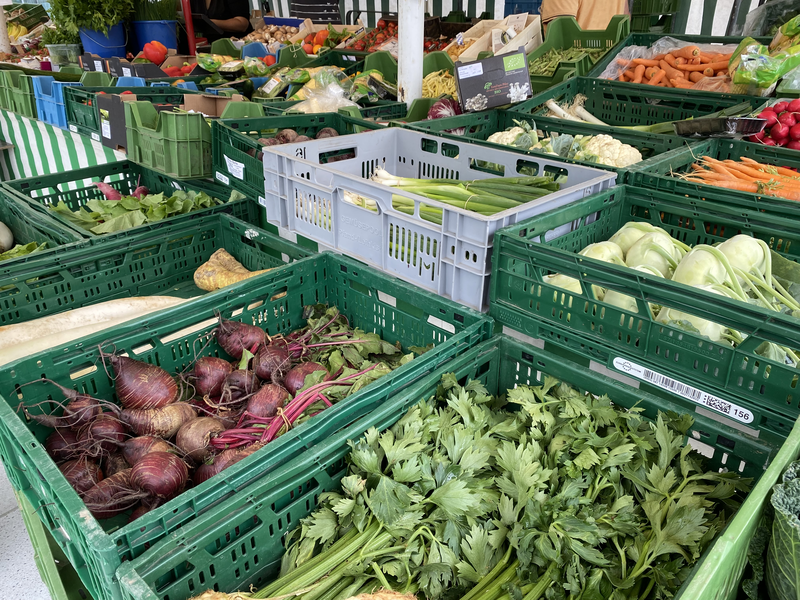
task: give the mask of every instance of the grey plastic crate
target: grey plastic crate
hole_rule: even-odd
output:
[[[493,235],[497,230],[549,210],[563,206],[615,185],[616,173],[449,140],[410,130],[391,128],[350,136],[334,137],[297,144],[288,144],[264,149],[265,190],[264,204],[268,220],[287,234],[301,235],[318,243],[320,251],[331,250],[348,255],[435,293],[479,310],[487,309]],[[517,176],[523,167],[533,168],[536,174],[555,173],[567,175],[561,189],[534,202],[487,217],[372,182],[369,178],[379,165],[400,177],[479,179],[499,176],[488,164],[499,165],[506,176]],[[418,215],[421,204],[443,209],[441,226],[423,219]],[[392,208],[392,196],[395,192],[415,202],[414,216]],[[345,200],[345,191],[376,201],[377,211],[363,208]],[[322,165],[320,160],[334,155],[340,159]],[[339,158],[351,153],[355,158]]]

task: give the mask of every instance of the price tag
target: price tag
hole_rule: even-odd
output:
[[[459,67],[458,74],[460,79],[465,79],[482,75],[483,73],[483,68],[481,62],[476,62],[474,63]]]
[[[131,69],[126,67],[122,67],[123,76],[127,77],[131,77],[132,75]]]
[[[229,186],[230,182],[229,178],[225,175],[219,172],[216,172],[215,175],[216,179],[223,183],[224,184]]]
[[[104,71],[103,70],[103,66],[101,61],[94,61],[94,63],[95,71],[100,72]]]
[[[92,132],[91,135],[91,139],[98,142],[100,141],[100,136],[98,133],[94,132]]]
[[[693,387],[620,357],[616,357],[613,362],[614,367],[621,372],[652,384],[698,404],[718,412],[743,423],[753,423],[754,419],[753,413],[747,409]]]
[[[354,34],[354,37],[357,37],[365,33],[365,29],[364,27],[360,27]]]
[[[460,46],[464,46],[464,39],[463,34],[464,33],[460,32],[456,34],[456,44]]]
[[[244,178],[244,164],[240,162],[233,160],[226,156],[224,156],[227,168],[230,173],[235,177],[241,180],[245,179]]]
[[[259,204],[265,207],[267,206],[266,198],[259,196],[258,199]]]
[[[70,124],[69,127],[69,131],[76,133],[78,132],[77,126],[72,124]]]
[[[262,91],[266,93],[270,93],[280,82],[280,78],[273,78],[263,86]]]
[[[107,139],[111,139],[111,130],[110,121],[106,120],[101,120],[101,132],[103,137]]]

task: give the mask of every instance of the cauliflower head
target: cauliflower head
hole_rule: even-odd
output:
[[[603,134],[598,134],[590,138],[583,147],[583,152],[587,155],[593,155],[598,158],[594,162],[610,166],[621,168],[641,161],[643,158],[639,150],[632,146],[625,144],[609,135]]]

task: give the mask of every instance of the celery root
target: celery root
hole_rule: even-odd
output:
[[[215,291],[271,270],[249,271],[224,249],[220,249],[212,254],[208,261],[200,266],[194,273],[194,281],[196,286],[205,291]]]

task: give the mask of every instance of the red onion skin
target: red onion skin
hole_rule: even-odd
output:
[[[265,331],[258,327],[235,321],[231,321],[220,319],[220,322],[214,333],[220,345],[226,353],[236,360],[240,360],[244,350],[253,351],[253,347],[263,345],[266,340],[266,335]]]
[[[179,430],[176,435],[176,445],[188,456],[193,460],[199,463],[204,461],[212,455],[214,451],[209,445],[210,439],[214,436],[224,431],[226,427],[218,420],[211,417],[200,417],[184,424]]]
[[[222,386],[225,379],[235,368],[226,360],[216,357],[201,357],[196,362],[190,376],[191,376],[196,393],[201,396],[217,397],[221,394]]]
[[[160,408],[177,401],[179,394],[179,388],[174,379],[164,370],[157,366],[140,361],[112,354],[101,353],[102,359],[108,359],[115,371],[115,390],[123,407],[127,409],[147,410]]]
[[[157,436],[167,440],[176,434],[182,425],[196,417],[196,413],[190,404],[182,402],[177,402],[161,408],[149,410],[141,410],[131,409],[122,411],[120,418],[137,436]]]
[[[284,346],[276,344],[271,344],[260,349],[253,362],[254,371],[259,378],[265,381],[276,380],[280,380],[283,376],[292,366],[292,362],[291,357],[288,351]]]
[[[68,461],[59,466],[60,470],[70,484],[81,497],[88,491],[103,480],[103,474],[99,465],[92,461],[85,459],[78,459]]]
[[[151,452],[141,459],[131,470],[130,480],[133,487],[139,489],[155,496],[164,498],[172,496],[185,485],[188,479],[188,468],[184,461],[173,454],[165,452]]]
[[[311,362],[307,362],[298,364],[289,371],[284,378],[284,386],[293,396],[304,386],[305,378],[312,373],[319,371],[324,371],[327,375],[327,369],[319,363]]]
[[[283,387],[275,384],[267,383],[259,391],[248,400],[246,411],[254,416],[263,417],[272,417],[276,416],[278,412],[278,408],[285,406],[286,402],[292,398],[291,394]]]
[[[132,438],[126,441],[122,446],[122,453],[125,460],[132,466],[138,462],[147,454],[151,452],[166,452],[170,451],[171,447],[169,443],[159,438],[152,436],[139,436],[141,437]]]
[[[83,499],[87,507],[96,519],[104,519],[113,517],[133,507],[133,500],[127,499],[134,494],[131,485],[130,477],[132,469],[121,471],[112,476],[105,478],[85,493]]]
[[[80,450],[76,433],[69,429],[57,429],[45,439],[44,446],[49,455],[53,458],[56,463],[76,458],[80,455]]]

